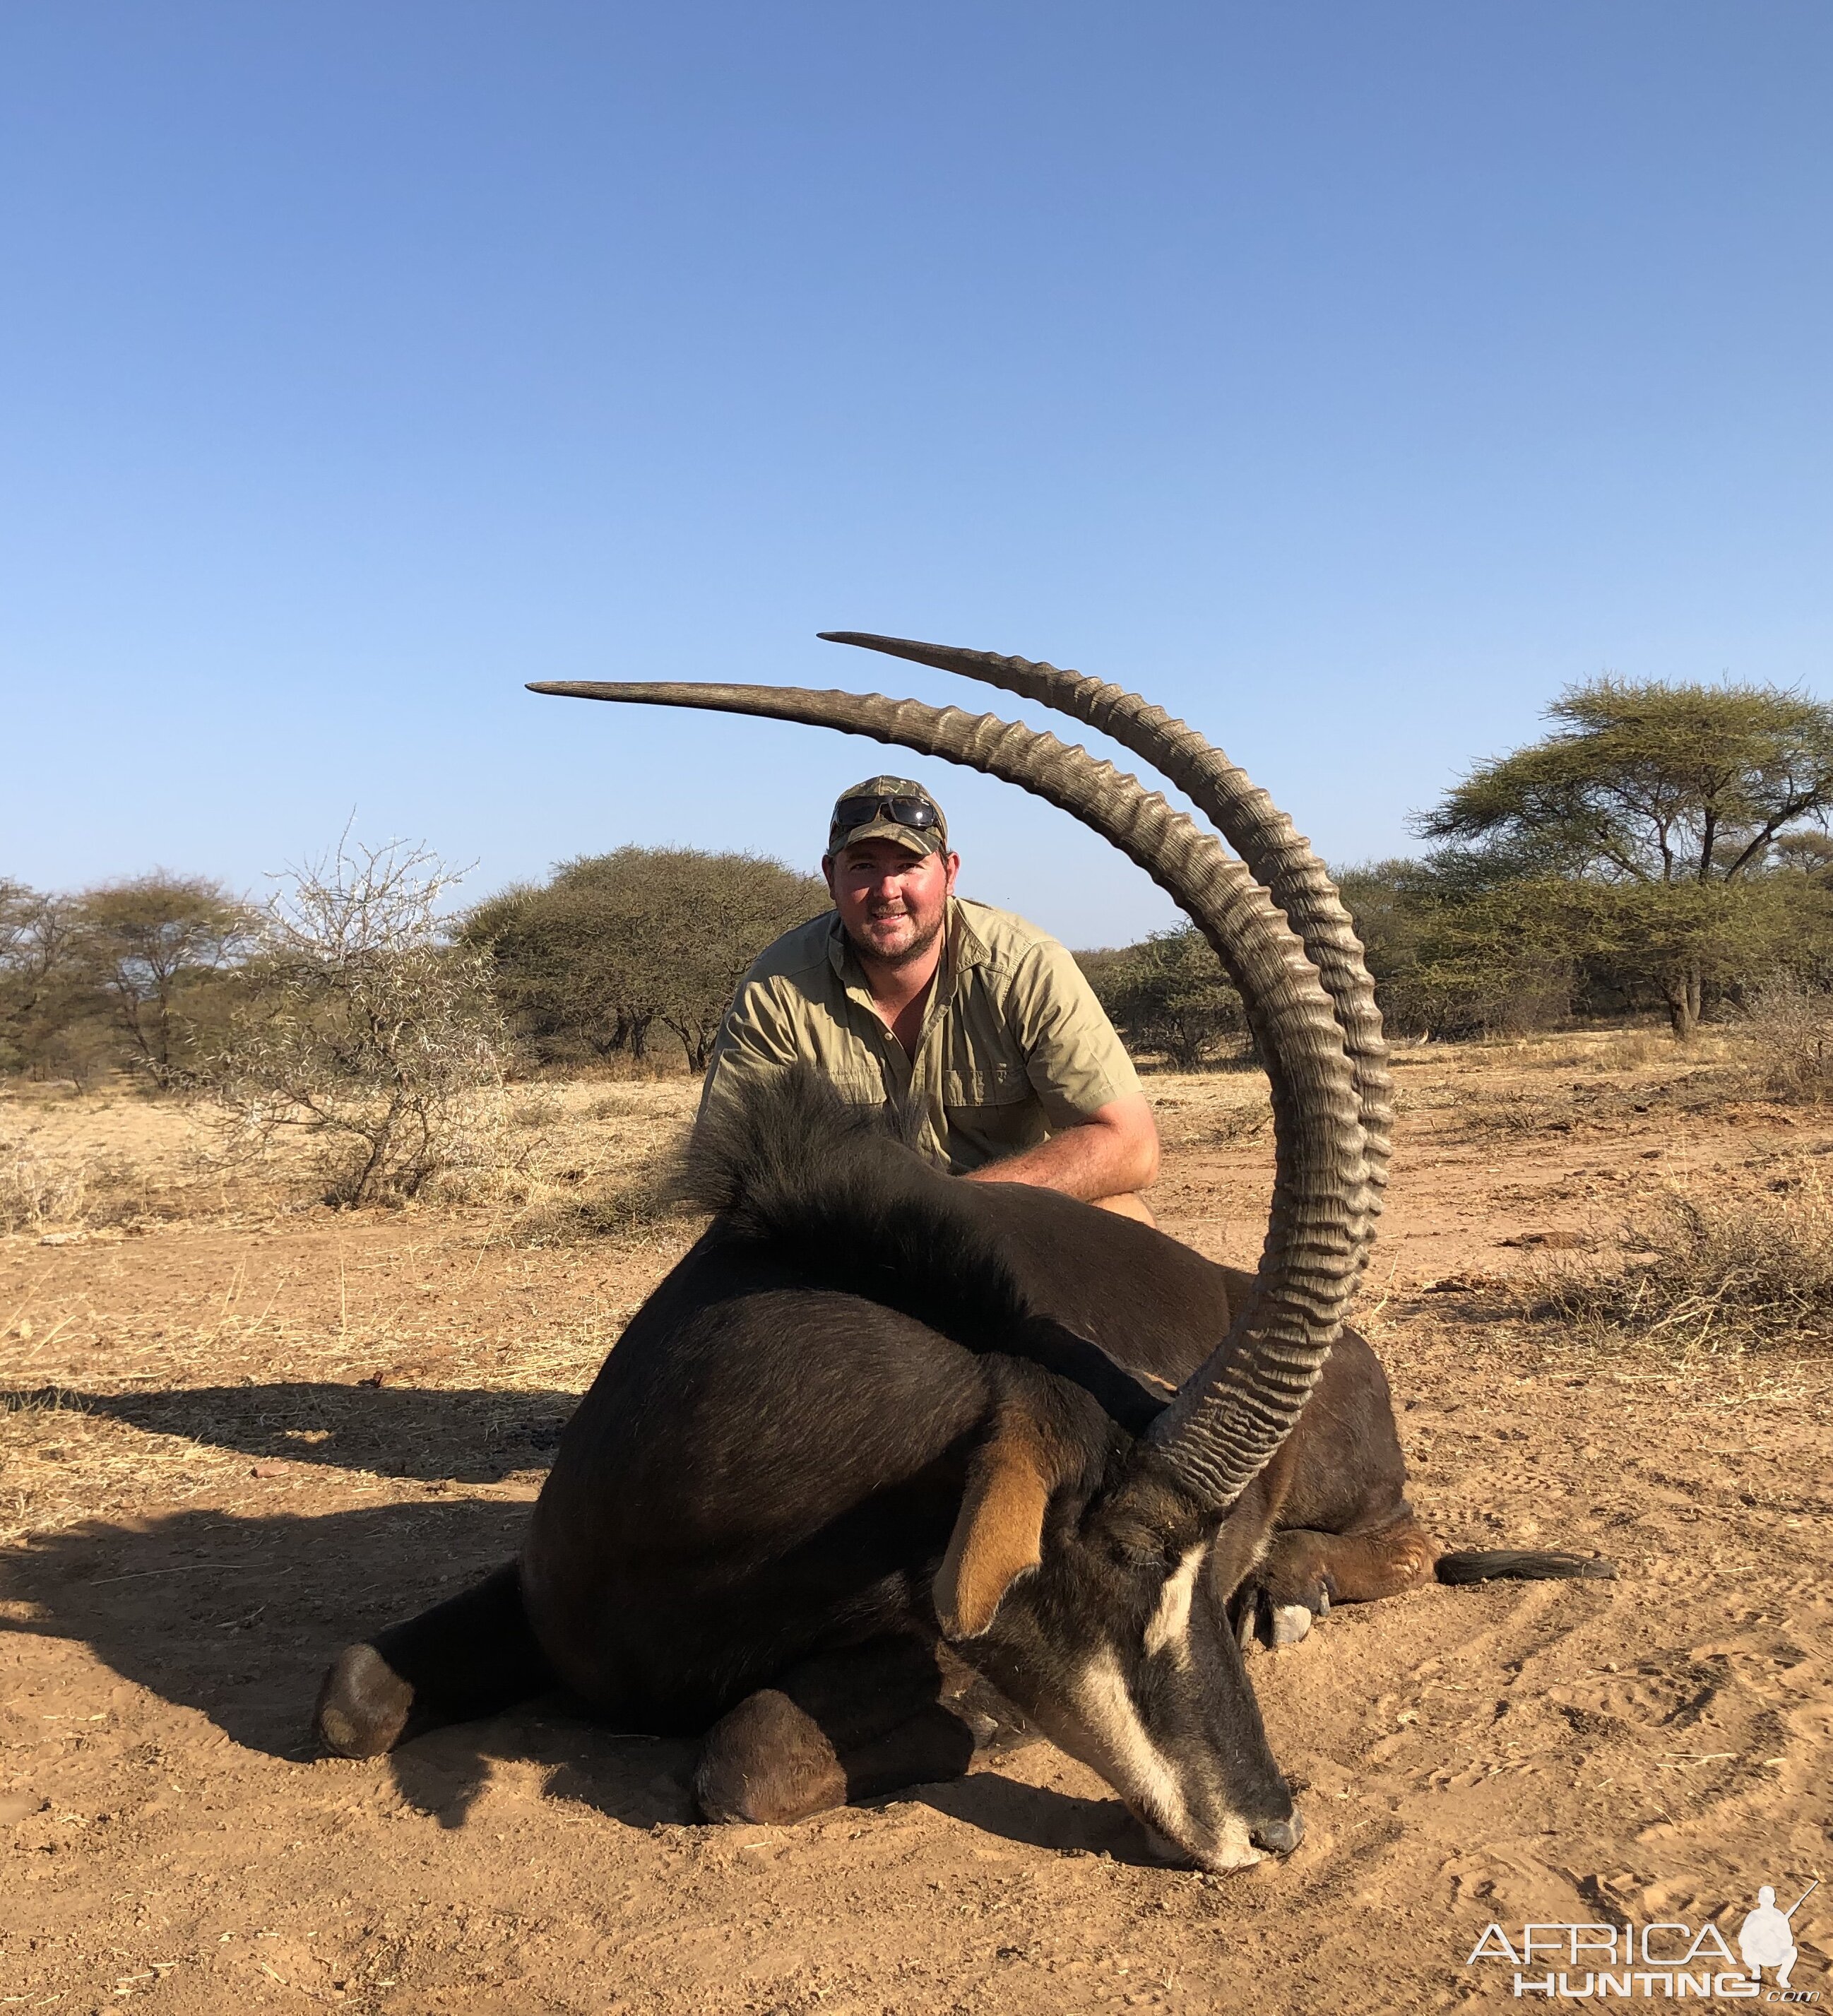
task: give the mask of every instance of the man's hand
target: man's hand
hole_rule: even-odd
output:
[[[1068,1128],[1034,1148],[970,1172],[964,1181],[1026,1183],[1053,1189],[1086,1201],[1103,1200],[1140,1190],[1156,1179],[1160,1160],[1159,1141],[1151,1107],[1143,1093],[1119,1098],[1097,1110],[1086,1122]]]

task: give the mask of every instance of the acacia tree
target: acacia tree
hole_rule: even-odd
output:
[[[1777,869],[1796,874],[1817,887],[1833,887],[1833,837],[1824,831],[1806,827],[1779,837],[1774,849]]]
[[[775,861],[747,855],[629,847],[563,863],[546,885],[511,889],[478,906],[464,922],[463,942],[489,955],[499,999],[519,1032],[538,1053],[558,1058],[582,1049],[600,1058],[623,1049],[641,1059],[658,1024],[678,1038],[691,1069],[703,1070],[737,984],[755,955],[776,937],[827,907],[825,885]]]
[[[129,1060],[163,1085],[178,1074],[189,1031],[181,1006],[183,995],[238,961],[250,942],[250,913],[213,880],[157,870],[141,877],[90,889],[70,903],[66,956],[106,1002],[111,1021],[125,1042]]]
[[[70,908],[68,901],[40,892],[17,880],[0,877],[0,1070],[16,1071],[41,1065],[56,1034],[72,1019],[71,994],[77,984],[70,959]]]
[[[1759,906],[1744,898],[1795,828],[1826,823],[1833,805],[1833,707],[1775,686],[1634,682],[1607,678],[1569,688],[1547,711],[1558,729],[1543,740],[1475,768],[1417,826],[1429,837],[1511,851],[1558,880],[1584,881],[1619,896],[1593,903],[1598,931],[1645,965],[1664,999],[1675,1034],[1685,1037],[1697,1026],[1706,983],[1750,954]]]

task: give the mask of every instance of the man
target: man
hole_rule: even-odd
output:
[[[740,985],[716,1043],[701,1102],[703,1114],[757,1077],[804,1060],[817,1067],[851,1103],[917,1111],[917,1147],[929,1160],[970,1180],[1036,1183],[1152,1222],[1136,1192],[1154,1179],[1160,1156],[1155,1124],[1129,1060],[1081,971],[1063,947],[1019,918],[954,895],[959,866],[940,808],[920,783],[877,776],[844,793],[835,805],[822,866],[835,909],[780,938],[760,956]]]

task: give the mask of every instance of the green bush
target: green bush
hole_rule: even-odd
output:
[[[1247,1028],[1243,1003],[1208,944],[1194,927],[1188,925],[1154,934],[1141,943],[1120,949],[1079,954],[1077,958],[1107,1013],[1131,1052],[1160,1053],[1176,1070],[1194,1070],[1210,1063]]]
[[[512,888],[477,906],[464,921],[461,941],[488,957],[499,998],[518,1039],[540,1063],[602,1060],[621,1052],[643,1060],[659,1028],[673,1034],[690,1069],[702,1071],[739,981],[758,953],[781,934],[830,907],[825,884],[772,860],[747,855],[628,847],[563,864],[546,884]]]

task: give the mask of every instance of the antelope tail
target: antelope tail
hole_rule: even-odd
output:
[[[1607,1560],[1557,1551],[1501,1550],[1453,1552],[1440,1556],[1434,1564],[1437,1581],[1447,1585],[1463,1585],[1490,1580],[1528,1581],[1548,1579],[1616,1579],[1616,1567]]]

